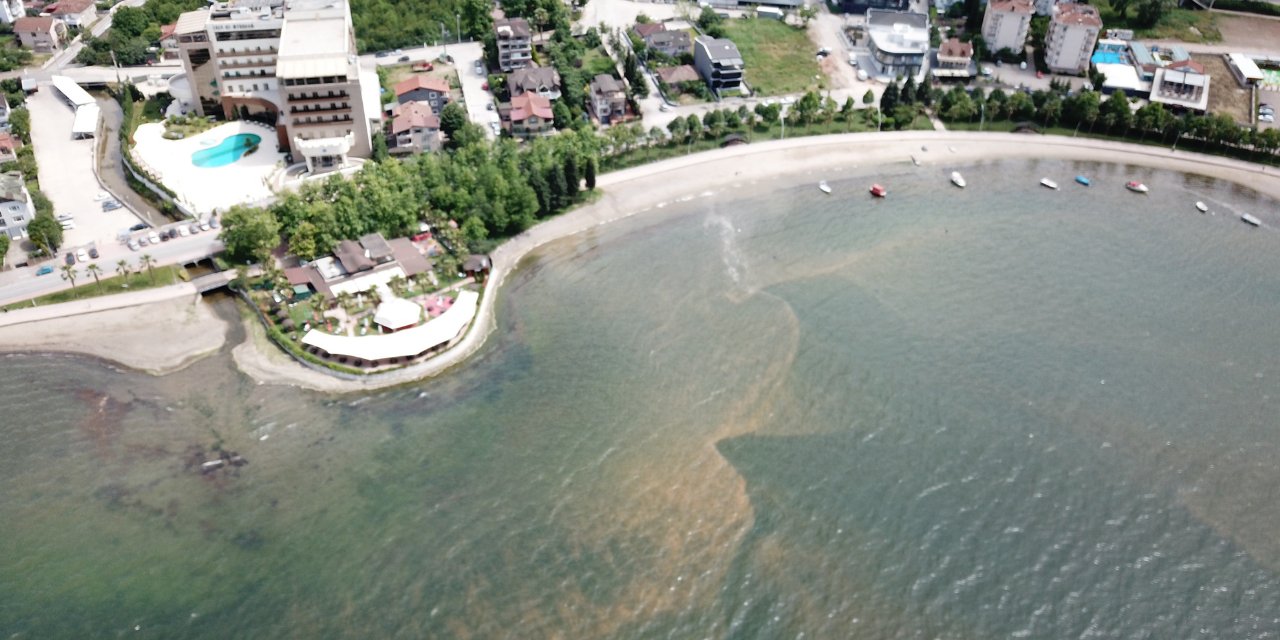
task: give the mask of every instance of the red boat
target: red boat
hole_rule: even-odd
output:
[[[883,198],[887,196],[887,190],[882,186],[878,184],[873,184],[869,190],[871,194],[875,197]]]

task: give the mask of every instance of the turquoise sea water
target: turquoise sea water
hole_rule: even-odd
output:
[[[245,134],[241,133],[229,136],[213,147],[199,150],[192,154],[192,161],[194,165],[203,168],[215,168],[230,164],[241,158],[249,148],[261,142],[261,136],[254,134]]]
[[[1095,164],[993,162],[966,166],[886,167],[873,174],[892,194],[874,202],[864,192],[873,175],[813,175],[789,184],[742,184],[557,243],[525,261],[499,297],[499,330],[472,363],[441,379],[380,393],[333,397],[252,383],[223,354],[163,379],[120,371],[98,361],[62,356],[8,356],[0,364],[0,637],[419,638],[1268,638],[1280,633],[1280,508],[1272,498],[1277,481],[1276,345],[1280,343],[1280,237],[1239,223],[1239,210],[1276,225],[1280,208],[1243,187],[1192,176]],[[247,466],[204,476],[197,469],[217,445],[248,458]],[[1123,190],[1130,178],[1152,187],[1147,197]],[[961,192],[946,181],[957,168],[970,186]],[[1055,177],[1062,191],[1039,188],[1040,176]],[[1206,201],[1219,215],[1196,214],[1195,200]],[[1078,173],[1094,178],[1088,189],[1069,182]],[[836,191],[825,197],[814,185],[825,177]]]

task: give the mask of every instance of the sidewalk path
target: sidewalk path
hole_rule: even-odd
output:
[[[138,291],[20,309],[0,314],[0,327],[29,323],[137,306],[187,297],[194,299],[197,295],[196,286],[189,282]],[[94,286],[90,283],[81,286]]]

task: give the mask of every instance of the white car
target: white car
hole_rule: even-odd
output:
[[[201,230],[199,223],[194,222],[189,225],[189,233],[192,235],[198,234]]]
[[[66,231],[74,230],[76,228],[76,224],[71,221],[61,221],[60,224],[63,230]]]
[[[161,240],[159,235],[154,231],[148,234],[148,239],[151,245],[156,245],[160,244]]]
[[[141,245],[138,239],[131,239],[128,243],[129,248],[134,251],[138,251]]]
[[[199,225],[200,231],[206,231],[210,230],[210,223],[207,221],[202,221]]]
[[[111,196],[105,191],[99,191],[94,198],[95,201],[101,201],[105,200]]]
[[[188,226],[184,225],[178,228],[178,232],[180,237],[186,237],[190,235],[190,232]]]
[[[1275,121],[1275,116],[1271,114],[1263,114],[1258,117],[1259,122],[1272,123]]]
[[[90,259],[86,250],[82,248],[82,249],[77,250],[76,255],[77,261],[81,263],[86,262]]]

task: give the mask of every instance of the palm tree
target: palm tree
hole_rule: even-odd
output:
[[[378,287],[375,286],[370,288],[367,292],[370,302],[373,307],[376,307],[382,303],[382,296]]]
[[[102,289],[99,278],[102,271],[100,267],[95,263],[90,263],[85,267],[85,271],[93,277],[96,286],[100,294],[102,293]]]
[[[115,271],[122,279],[127,286],[127,277],[131,271],[128,262],[124,259],[117,260]]]
[[[153,269],[153,267],[156,263],[155,259],[149,254],[143,254],[140,258],[139,263],[140,261],[141,266],[145,267],[151,279],[153,286],[155,285],[155,279]]]
[[[72,289],[74,289],[77,272],[74,266],[65,264],[60,267],[62,279],[70,281]]]

